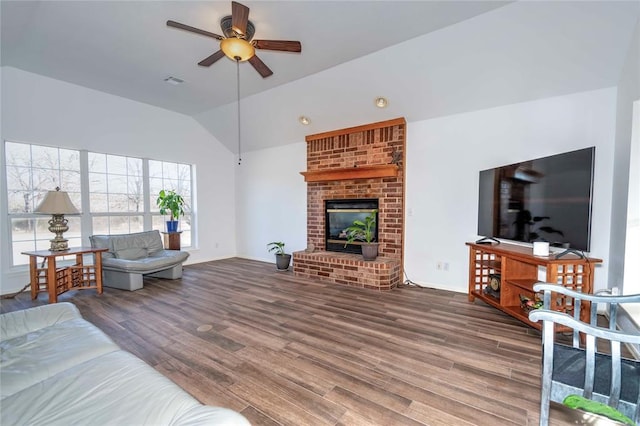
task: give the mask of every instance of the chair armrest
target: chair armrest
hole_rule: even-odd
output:
[[[617,295],[615,296],[606,294],[602,295],[590,294],[578,292],[561,285],[541,282],[535,284],[533,288],[535,292],[550,291],[566,295],[578,299],[591,302],[600,303],[640,303],[640,294],[632,295]]]
[[[64,302],[55,304],[36,307],[24,310],[7,313],[0,316],[0,341],[7,340],[19,336],[65,321],[82,317],[75,305],[67,302]]]
[[[595,326],[589,324],[575,319],[571,316],[565,313],[550,310],[542,308],[533,310],[529,313],[529,318],[531,322],[548,321],[566,326],[583,333],[599,338],[633,344],[640,344],[640,335],[623,332]]]
[[[580,316],[586,306],[590,306],[589,322],[593,326],[597,326],[598,321],[597,319],[599,311],[607,311],[609,319],[609,329],[614,330],[617,328],[618,308],[626,304],[640,303],[640,294],[632,295],[623,295],[597,294],[591,294],[579,292],[565,287],[561,285],[539,282],[534,285],[533,289],[537,292],[543,292],[543,308],[553,310],[567,311],[572,309],[574,319],[579,320],[586,320]],[[574,329],[574,347],[578,338],[578,331]]]

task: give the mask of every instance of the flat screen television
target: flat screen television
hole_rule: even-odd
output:
[[[580,251],[590,251],[590,239],[595,147],[583,149],[481,171],[479,177],[478,235],[489,238],[503,239],[521,242],[548,241],[551,246]]]

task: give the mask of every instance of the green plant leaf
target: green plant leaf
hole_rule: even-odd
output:
[[[184,198],[178,194],[173,190],[169,190],[169,191],[162,189],[159,193],[158,197],[156,201],[157,205],[158,205],[160,214],[165,215],[168,213],[170,214],[170,220],[178,220],[182,214],[184,216]]]
[[[369,243],[374,241],[374,233],[376,221],[376,216],[377,210],[374,210],[366,217],[364,222],[357,219],[353,221],[352,225],[346,228],[345,231],[347,235],[347,239],[346,245],[356,240],[363,241]]]
[[[268,250],[269,252],[273,252],[277,255],[285,254],[284,248],[285,244],[284,242],[272,242],[267,244]]]

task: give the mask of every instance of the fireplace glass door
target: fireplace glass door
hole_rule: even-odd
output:
[[[325,206],[326,250],[329,251],[353,253],[361,254],[361,241],[355,241],[352,243],[347,243],[347,237],[346,228],[352,225],[355,220],[360,220],[364,222],[366,217],[375,211],[376,213],[376,222],[374,234],[374,241],[377,241],[378,225],[377,215],[378,199],[347,199],[345,200],[325,200]]]

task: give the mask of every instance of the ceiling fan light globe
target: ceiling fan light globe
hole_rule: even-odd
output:
[[[220,42],[220,47],[226,56],[235,61],[236,60],[243,62],[248,60],[255,55],[255,49],[253,45],[247,41],[243,39],[237,38],[226,38]]]

